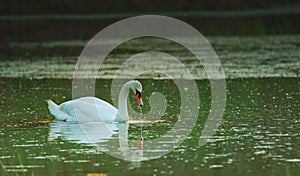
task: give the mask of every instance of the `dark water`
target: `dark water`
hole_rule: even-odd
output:
[[[76,123],[51,122],[54,118],[49,114],[45,100],[49,98],[59,103],[71,99],[72,93],[71,80],[63,79],[43,79],[39,80],[19,79],[9,79],[1,78],[0,147],[0,175],[107,175],[221,175],[297,175],[300,171],[300,109],[299,104],[300,78],[292,78],[238,79],[227,80],[227,102],[224,117],[214,137],[204,146],[198,148],[198,141],[210,109],[210,87],[208,81],[197,81],[201,102],[198,120],[190,136],[179,146],[173,151],[164,156],[152,160],[137,162],[132,162],[119,159],[105,153],[84,140],[77,130]],[[174,83],[168,80],[141,80],[144,88],[143,96],[145,105],[143,109],[144,114],[150,110],[148,98],[153,91],[158,91],[165,95],[168,104],[167,108],[160,121],[152,124],[143,124],[143,136],[145,141],[157,138],[169,130],[178,118],[180,103],[178,91]],[[96,95],[111,103],[110,94],[111,80],[98,80],[96,86]],[[141,125],[133,123],[124,128],[127,133],[128,140],[137,141],[140,136]],[[99,142],[104,147],[108,141],[117,140],[122,127],[112,128],[112,135]],[[134,95],[129,95],[130,102],[134,105]],[[137,149],[134,144],[131,149]],[[116,148],[116,152],[121,149]]]

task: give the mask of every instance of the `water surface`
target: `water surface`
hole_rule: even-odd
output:
[[[215,135],[206,145],[198,148],[198,140],[209,112],[210,104],[210,87],[208,81],[197,81],[201,102],[197,124],[188,138],[171,153],[156,159],[138,162],[131,162],[116,158],[103,152],[100,147],[83,140],[80,131],[76,130],[76,123],[67,123],[55,122],[53,117],[49,114],[45,100],[49,98],[58,103],[71,99],[71,80],[65,79],[15,79],[1,78],[1,86],[0,143],[0,175],[87,175],[91,174],[124,175],[201,175],[297,175],[300,171],[300,125],[299,120],[300,112],[299,103],[300,78],[227,79],[227,101],[224,118]],[[158,91],[165,95],[168,104],[167,108],[160,121],[149,124],[143,124],[143,136],[145,141],[157,138],[167,132],[179,118],[180,101],[178,95],[178,91],[174,83],[170,80],[157,80],[141,79],[144,89],[143,96],[145,105],[142,112],[147,113],[150,109],[147,99],[153,91]],[[132,123],[122,130],[122,134],[120,129],[113,127],[110,134],[99,141],[100,146],[105,146],[108,141],[118,141],[119,135],[125,134],[124,129],[127,133],[127,139],[135,142],[128,147],[133,151],[138,149],[136,145],[141,133],[141,124]],[[110,90],[111,80],[97,80],[95,95],[111,103]],[[129,100],[136,111],[134,95],[130,94]],[[116,148],[114,152],[120,152],[120,148]],[[130,117],[137,119],[141,117]],[[137,152],[136,156],[142,154]]]

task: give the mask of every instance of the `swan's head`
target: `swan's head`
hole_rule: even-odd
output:
[[[142,107],[143,106],[142,95],[142,86],[140,82],[136,80],[133,80],[131,83],[131,88],[133,91],[135,93],[138,104],[138,106]]]

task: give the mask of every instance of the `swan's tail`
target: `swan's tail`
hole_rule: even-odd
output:
[[[68,119],[67,118],[64,114],[66,113],[64,113],[60,110],[58,105],[51,100],[49,98],[47,101],[48,104],[48,108],[51,114],[58,120],[64,121]]]

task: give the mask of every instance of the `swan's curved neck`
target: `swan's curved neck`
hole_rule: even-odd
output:
[[[130,87],[131,83],[131,81],[128,82],[123,85],[119,95],[118,102],[118,115],[116,119],[116,121],[121,122],[129,121],[128,120],[129,118],[127,106],[127,101]]]

